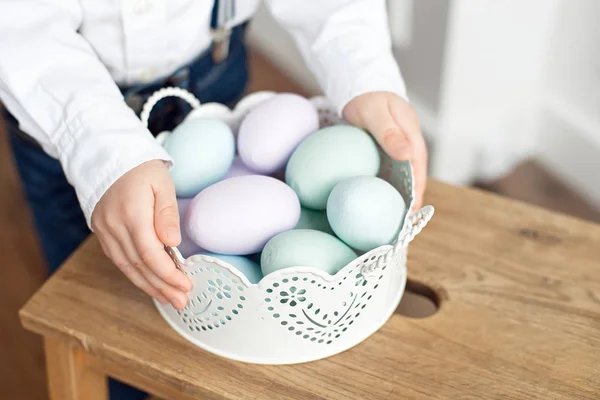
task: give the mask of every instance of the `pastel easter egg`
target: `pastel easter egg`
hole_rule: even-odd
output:
[[[274,96],[262,102],[250,111],[241,123],[238,135],[238,152],[245,165],[257,172],[263,174],[271,174],[284,168],[291,155],[300,142],[317,130],[319,126],[319,120],[317,111],[310,101],[298,95],[283,93]]]
[[[288,163],[286,171],[286,181],[298,195],[301,203],[304,207],[319,210],[325,210],[329,195],[336,184],[345,179],[356,176],[377,176],[380,164],[380,157],[378,149],[372,137],[364,131],[356,127],[344,125],[339,125],[321,129],[303,141],[294,152]]]
[[[248,168],[242,161],[239,156],[236,156],[230,168],[226,174],[222,179],[226,179],[239,176],[253,175],[257,173]]]
[[[311,229],[320,231],[331,234],[334,234],[333,230],[332,230],[328,221],[326,212],[314,210],[302,207],[299,221],[295,228],[296,229]]]
[[[193,199],[185,198],[179,198],[177,200],[180,219],[181,237],[181,243],[177,248],[182,255],[182,256],[186,258],[192,255],[199,254],[203,252],[204,250],[194,243],[190,238],[184,226],[184,218],[189,205]]]
[[[284,183],[274,178],[257,175],[249,175],[231,178],[217,183],[200,192],[193,200],[186,214],[184,224],[191,239],[199,246],[211,252],[223,254],[244,255],[260,252],[268,240],[277,234],[295,227],[300,215],[300,205],[295,192]]]
[[[314,230],[304,229],[299,229],[280,233],[267,242],[261,256],[261,266],[263,274],[266,275],[280,269],[299,266],[304,267],[313,267],[318,268],[333,275],[357,257],[352,249],[335,237],[326,233]]]
[[[406,211],[406,205],[400,193],[390,184],[384,180],[374,177],[363,176],[346,179],[335,186],[328,199],[327,206],[327,214],[329,222],[336,235],[351,247],[366,252],[382,245],[389,244],[396,240],[402,225],[402,221]]]
[[[229,169],[233,161],[235,153],[235,140],[231,129],[222,121],[214,119],[189,119],[177,126],[164,142],[163,146],[175,162],[170,173],[176,188],[176,192],[179,197],[192,197],[207,187],[223,178]]]
[[[246,257],[234,255],[229,255],[210,253],[202,253],[206,255],[216,258],[231,265],[243,274],[249,281],[249,282],[254,284],[259,282],[263,277],[260,266],[255,262]]]

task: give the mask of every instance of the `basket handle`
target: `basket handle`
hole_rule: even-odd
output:
[[[144,105],[140,114],[140,118],[144,126],[148,127],[149,116],[154,106],[161,100],[168,97],[177,97],[182,99],[189,103],[192,108],[195,109],[199,108],[201,104],[199,100],[190,92],[184,89],[177,87],[165,87],[153,93],[147,100]],[[174,247],[165,246],[165,250],[178,268],[183,270],[183,265],[185,261],[178,250]]]
[[[194,109],[199,108],[201,104],[199,100],[190,92],[184,89],[177,87],[166,87],[157,91],[150,96],[145,103],[140,114],[140,118],[145,127],[148,127],[149,116],[154,106],[161,100],[168,97],[177,97],[186,101]]]

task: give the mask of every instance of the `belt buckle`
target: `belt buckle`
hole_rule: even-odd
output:
[[[217,28],[212,31],[213,40],[214,40],[212,51],[212,59],[214,63],[220,63],[228,57],[230,44],[231,33],[231,29],[227,28]]]

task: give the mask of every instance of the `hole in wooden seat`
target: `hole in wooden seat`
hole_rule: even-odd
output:
[[[398,314],[411,318],[425,318],[434,314],[438,311],[440,302],[439,297],[433,289],[421,283],[408,280],[407,283],[405,292],[401,301],[395,312]]]

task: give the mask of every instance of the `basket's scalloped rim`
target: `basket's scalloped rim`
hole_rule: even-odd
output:
[[[260,364],[292,364],[317,360],[342,352],[358,344],[375,332],[392,316],[404,293],[406,282],[406,261],[408,244],[427,222],[434,212],[429,206],[414,214],[406,212],[396,241],[359,255],[333,276],[315,267],[300,266],[283,269],[267,275],[254,285],[239,270],[215,256],[195,255],[184,258],[177,248],[165,248],[177,266],[192,280],[194,287],[189,294],[190,302],[183,311],[177,311],[172,306],[153,301],[161,315],[176,332],[195,345],[220,356],[244,362]],[[233,110],[219,103],[205,103],[192,110],[185,119],[209,117],[221,119],[228,124],[236,136],[242,120],[253,108],[277,93],[265,91],[253,93],[243,98]],[[392,161],[380,148],[382,162],[379,176],[387,180],[399,190],[407,203],[407,210],[412,210],[414,199],[414,187],[412,167],[409,162]],[[347,124],[323,96],[310,98],[319,112],[320,127],[338,124]],[[169,133],[164,133],[160,140],[164,140]]]
[[[257,283],[251,283],[243,273],[229,263],[222,260],[217,257],[203,254],[197,254],[184,258],[176,248],[171,248],[179,254],[175,256],[171,252],[170,254],[179,268],[186,272],[194,268],[195,264],[199,262],[211,263],[218,266],[226,269],[230,274],[235,276],[243,283],[246,288],[257,287],[263,287],[266,283],[282,278],[300,273],[308,273],[313,275],[324,282],[330,283],[339,281],[340,277],[346,274],[348,270],[357,266],[362,258],[384,257],[393,250],[393,245],[383,245],[361,255],[353,260],[333,275],[315,267],[305,266],[295,266],[275,271],[265,276]]]
[[[393,314],[399,304],[405,290],[407,279],[405,272],[398,283],[397,290],[397,296],[390,303],[391,307],[377,320],[372,323],[372,329],[367,333],[362,335],[359,339],[345,346],[332,347],[328,350],[315,353],[308,353],[294,352],[294,355],[276,356],[270,355],[250,356],[225,350],[223,347],[211,345],[191,335],[183,329],[172,319],[167,310],[167,306],[160,304],[156,299],[152,299],[159,313],[171,328],[181,336],[193,344],[202,349],[218,356],[245,363],[268,365],[291,365],[317,361],[334,356],[355,347],[381,329]]]

